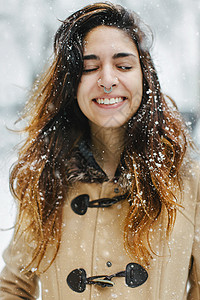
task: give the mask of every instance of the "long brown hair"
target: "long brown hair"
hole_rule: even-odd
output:
[[[12,169],[10,180],[11,191],[19,203],[19,210],[16,228],[16,238],[19,232],[25,232],[27,241],[34,241],[35,245],[32,261],[25,267],[28,271],[33,265],[39,274],[43,270],[39,267],[49,245],[55,245],[55,250],[51,257],[49,265],[53,262],[58,251],[61,239],[62,217],[62,210],[69,183],[65,175],[67,161],[74,147],[83,136],[89,132],[88,122],[78,107],[76,93],[83,69],[83,42],[86,35],[90,30],[100,25],[113,26],[125,31],[137,46],[143,75],[143,93],[142,102],[136,114],[129,120],[127,130],[127,141],[124,151],[124,160],[126,167],[123,175],[128,179],[129,191],[128,199],[131,203],[124,230],[125,247],[130,254],[134,254],[147,265],[152,252],[145,245],[143,241],[143,233],[148,234],[152,224],[156,221],[163,207],[168,211],[167,237],[172,229],[175,221],[177,204],[172,191],[171,186],[177,185],[181,166],[186,150],[191,143],[181,117],[176,107],[172,101],[166,99],[162,93],[156,71],[149,52],[149,41],[151,37],[150,33],[135,13],[131,13],[119,5],[114,5],[110,3],[96,3],[79,10],[63,21],[55,36],[53,61],[48,69],[36,82],[23,116],[28,119],[28,124],[24,130],[27,134],[27,138],[20,150],[18,160]],[[148,39],[146,29],[150,35]]]

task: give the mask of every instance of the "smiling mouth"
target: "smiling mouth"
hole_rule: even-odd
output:
[[[91,101],[93,101],[97,102],[99,104],[109,105],[118,103],[122,102],[128,98],[124,97],[114,97],[112,98],[96,98]]]

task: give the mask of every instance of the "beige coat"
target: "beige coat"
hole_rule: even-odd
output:
[[[70,207],[71,200],[79,194],[89,194],[91,200],[106,197],[112,197],[124,191],[116,189],[117,183],[106,181],[102,183],[91,183],[77,182],[72,185],[64,207],[62,243],[58,254],[53,264],[40,278],[42,287],[42,300],[49,300],[53,299],[60,300],[94,300],[98,299],[103,300],[117,299],[124,300],[128,299],[147,300],[200,300],[200,201],[200,190],[198,186],[200,174],[199,169],[191,167],[187,177],[183,177],[183,208],[178,211],[175,226],[168,246],[163,239],[163,225],[165,218],[165,211],[161,215],[151,234],[151,241],[153,248],[159,255],[154,257],[148,270],[148,279],[144,284],[136,288],[126,287],[124,277],[111,279],[116,284],[112,287],[87,286],[83,293],[76,293],[69,288],[66,282],[66,278],[71,271],[77,268],[85,268],[87,276],[100,275],[106,275],[125,270],[126,265],[134,260],[129,257],[123,247],[123,227],[124,219],[129,204],[123,201],[106,208],[89,208],[86,214],[82,216],[75,214]],[[16,245],[11,244],[4,254],[6,265],[0,276],[0,299],[8,300],[23,299],[34,299],[38,297],[37,278],[29,280],[19,271],[30,252],[24,244]],[[187,285],[189,279],[191,287],[187,293]],[[111,266],[107,266],[107,262],[111,262]]]

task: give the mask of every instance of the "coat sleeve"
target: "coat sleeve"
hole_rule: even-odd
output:
[[[188,300],[200,300],[200,179],[199,182],[197,197],[197,202],[195,216],[195,227],[194,238],[192,254],[192,266],[189,279],[190,285],[190,289],[188,295]],[[200,178],[200,173],[199,176]]]
[[[39,289],[38,284],[39,280],[36,275],[30,277],[27,273],[22,272],[25,263],[30,256],[31,251],[25,244],[23,240],[16,242],[12,240],[8,248],[4,252],[3,257],[5,262],[5,266],[0,275],[0,299],[5,300],[13,300],[22,299],[31,300],[39,298]]]

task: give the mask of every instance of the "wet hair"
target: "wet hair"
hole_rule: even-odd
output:
[[[27,118],[28,124],[24,130],[27,134],[26,140],[19,152],[18,160],[12,169],[10,180],[11,191],[19,203],[19,210],[16,228],[16,236],[21,232],[25,233],[28,242],[33,241],[35,245],[31,263],[26,267],[27,271],[33,266],[38,274],[45,270],[40,266],[50,244],[55,246],[49,265],[53,262],[59,249],[61,239],[62,219],[62,211],[69,183],[65,175],[66,169],[66,162],[80,139],[89,134],[89,127],[87,118],[83,115],[78,106],[76,96],[77,90],[83,70],[83,48],[84,40],[88,32],[94,28],[101,25],[114,27],[125,31],[135,44],[138,50],[143,77],[143,93],[141,105],[135,115],[129,120],[126,132],[126,142],[124,146],[123,159],[124,163],[123,176],[129,193],[127,199],[130,203],[130,208],[124,229],[124,244],[128,253],[135,256],[144,265],[148,265],[154,251],[149,242],[149,234],[153,225],[158,219],[162,210],[167,212],[166,237],[168,238],[172,230],[176,218],[177,202],[173,192],[174,187],[179,188],[180,168],[187,149],[191,144],[185,125],[173,101],[162,94],[157,74],[150,54],[151,34],[147,26],[143,24],[137,14],[130,12],[121,6],[108,3],[96,3],[87,6],[76,12],[63,21],[55,36],[53,61],[50,66],[36,82],[22,118]]]

